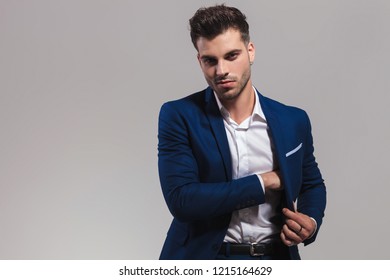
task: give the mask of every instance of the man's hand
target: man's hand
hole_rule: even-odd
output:
[[[313,234],[315,230],[316,226],[314,221],[308,216],[304,214],[298,212],[294,212],[284,207],[282,211],[286,218],[285,224],[282,228],[281,234],[281,238],[284,244],[288,246],[297,245],[305,240]]]
[[[281,185],[281,183],[280,176],[278,171],[273,171],[265,173],[264,173],[259,176],[261,176],[264,183],[264,187],[265,189],[276,190],[282,190],[283,188]]]

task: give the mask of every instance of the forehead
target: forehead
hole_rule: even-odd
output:
[[[232,28],[219,35],[211,39],[208,39],[204,37],[200,37],[197,42],[198,51],[200,56],[206,55],[209,56],[222,56],[225,54],[234,50],[242,49],[246,48],[244,42],[242,41],[241,34],[238,30]]]

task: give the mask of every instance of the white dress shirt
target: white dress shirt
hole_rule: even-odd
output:
[[[229,113],[220,102],[216,94],[214,93],[221,113],[223,117],[232,161],[232,178],[236,179],[254,174],[257,174],[264,192],[264,184],[259,174],[271,171],[276,169],[273,153],[271,140],[269,134],[267,122],[260,105],[258,95],[253,87],[255,98],[255,105],[251,116],[244,120],[242,123],[238,124],[231,118]],[[244,243],[263,242],[271,240],[275,235],[279,235],[280,231],[280,226],[271,222],[271,220],[280,220],[281,212],[277,210],[280,204],[282,191],[269,191],[265,192],[265,203],[247,208],[239,210],[233,212],[230,224],[224,240],[225,242],[240,243]]]

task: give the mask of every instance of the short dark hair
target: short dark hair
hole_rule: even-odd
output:
[[[230,28],[236,29],[241,32],[241,37],[244,43],[249,43],[250,39],[249,32],[249,26],[246,20],[246,17],[241,11],[234,7],[228,7],[223,4],[209,7],[203,7],[197,10],[193,17],[189,20],[190,26],[190,32],[192,43],[197,50],[197,41],[200,37],[204,37],[208,39],[212,39],[219,35],[223,33]]]

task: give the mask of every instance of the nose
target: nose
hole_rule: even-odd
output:
[[[229,73],[228,72],[227,66],[225,62],[221,60],[222,61],[219,61],[216,65],[216,75],[219,76],[225,76]]]

